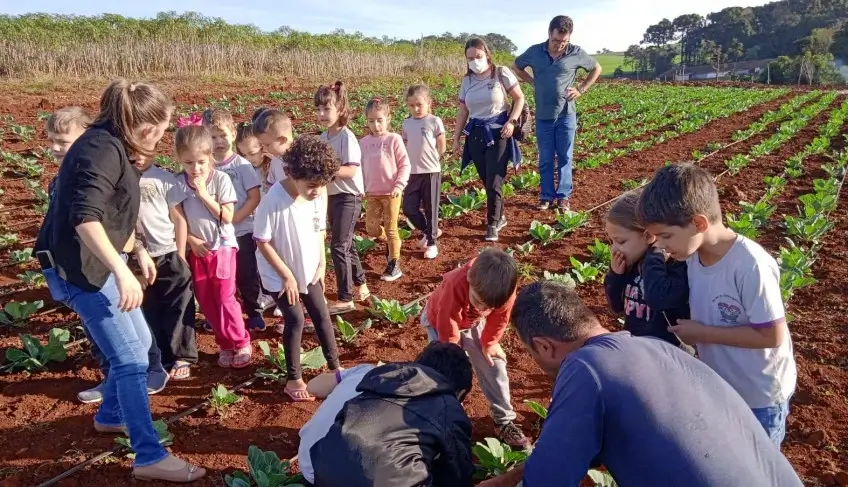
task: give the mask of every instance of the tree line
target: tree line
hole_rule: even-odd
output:
[[[687,66],[710,64],[717,67],[745,60],[777,59],[774,65],[777,69],[775,82],[791,81],[796,73],[799,79],[811,83],[831,83],[843,80],[832,66],[834,59],[848,60],[848,0],[781,0],[758,7],[731,7],[703,16],[696,14],[682,15],[672,20],[666,18],[647,28],[640,43],[631,45],[625,53],[625,65],[637,72],[658,75],[678,65]]]

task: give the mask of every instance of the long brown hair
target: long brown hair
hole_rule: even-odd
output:
[[[340,127],[345,127],[349,120],[350,110],[346,87],[342,81],[338,80],[334,84],[320,86],[316,92],[314,98],[314,104],[316,107],[323,106],[335,106],[338,112],[338,118],[337,125]]]
[[[92,125],[101,126],[111,126],[115,131],[117,136],[129,152],[149,157],[154,157],[156,152],[143,148],[133,131],[142,124],[148,124],[157,125],[169,119],[173,108],[173,101],[156,87],[147,83],[137,82],[131,82],[123,78],[112,80],[100,97],[100,111]]]
[[[644,226],[638,221],[636,208],[642,189],[635,189],[624,193],[613,203],[606,216],[606,220],[613,224],[630,231],[641,232],[645,231]]]
[[[491,73],[491,77],[495,77],[495,66],[492,57],[491,51],[486,43],[483,39],[475,37],[467,40],[465,44],[464,52],[467,61],[467,50],[470,48],[474,48],[482,50],[486,55]],[[471,76],[473,73],[470,68],[467,68],[466,76]]]
[[[253,125],[249,122],[245,122],[238,125],[236,132],[235,144],[236,146],[236,152],[243,157],[245,156],[239,147],[241,143],[252,138],[257,138]],[[271,158],[263,152],[263,156],[262,163],[260,167],[260,172],[262,176],[262,180],[261,183],[264,188],[267,184],[267,179],[270,167]]]

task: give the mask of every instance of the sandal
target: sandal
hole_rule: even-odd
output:
[[[310,394],[306,388],[300,389],[290,389],[286,387],[284,391],[290,398],[294,402],[311,402],[315,401],[315,397]]]
[[[339,301],[332,304],[328,305],[328,311],[330,315],[337,315],[346,313],[352,311],[356,309],[354,302],[345,302]]]
[[[231,366],[237,369],[244,368],[250,365],[251,360],[252,356],[252,348],[249,344],[247,346],[236,350],[233,357]]]
[[[206,470],[200,467],[194,466],[185,461],[182,468],[175,470],[167,470],[157,466],[160,462],[149,466],[141,467],[135,467],[132,472],[133,478],[142,481],[152,481],[156,480],[174,483],[189,483],[198,480],[206,475]]]
[[[182,361],[177,361],[171,369],[170,374],[171,379],[177,381],[182,381],[187,380],[191,378],[191,363],[186,362]]]
[[[234,354],[233,350],[222,350],[219,354],[218,363],[219,367],[228,368],[232,367],[232,365]]]

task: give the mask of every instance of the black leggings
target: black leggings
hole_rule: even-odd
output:
[[[334,370],[339,368],[338,352],[332,323],[324,296],[324,291],[321,283],[307,285],[307,294],[300,294],[300,299],[313,322],[320,345],[330,370]],[[287,369],[287,379],[292,380],[298,380],[302,378],[302,373],[300,359],[300,352],[305,319],[300,303],[290,304],[285,293],[275,299],[283,314],[284,322],[283,343]]]
[[[491,129],[494,137],[494,144],[490,146],[486,145],[485,130],[481,127],[477,127],[471,131],[466,140],[472,160],[483,183],[487,194],[487,225],[496,225],[501,219],[503,215],[503,185],[506,178],[508,162],[510,156],[507,143],[509,139],[501,139],[500,129]]]

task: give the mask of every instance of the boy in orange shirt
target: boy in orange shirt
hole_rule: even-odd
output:
[[[511,404],[505,354],[499,343],[508,324],[510,314],[516,295],[518,273],[515,261],[504,252],[496,248],[488,248],[466,264],[446,274],[442,282],[433,293],[421,315],[421,326],[427,330],[429,340],[455,343],[463,347],[470,359],[479,384],[490,405],[490,413],[495,422],[498,437],[513,448],[529,449],[531,442],[514,422],[516,414]]]

